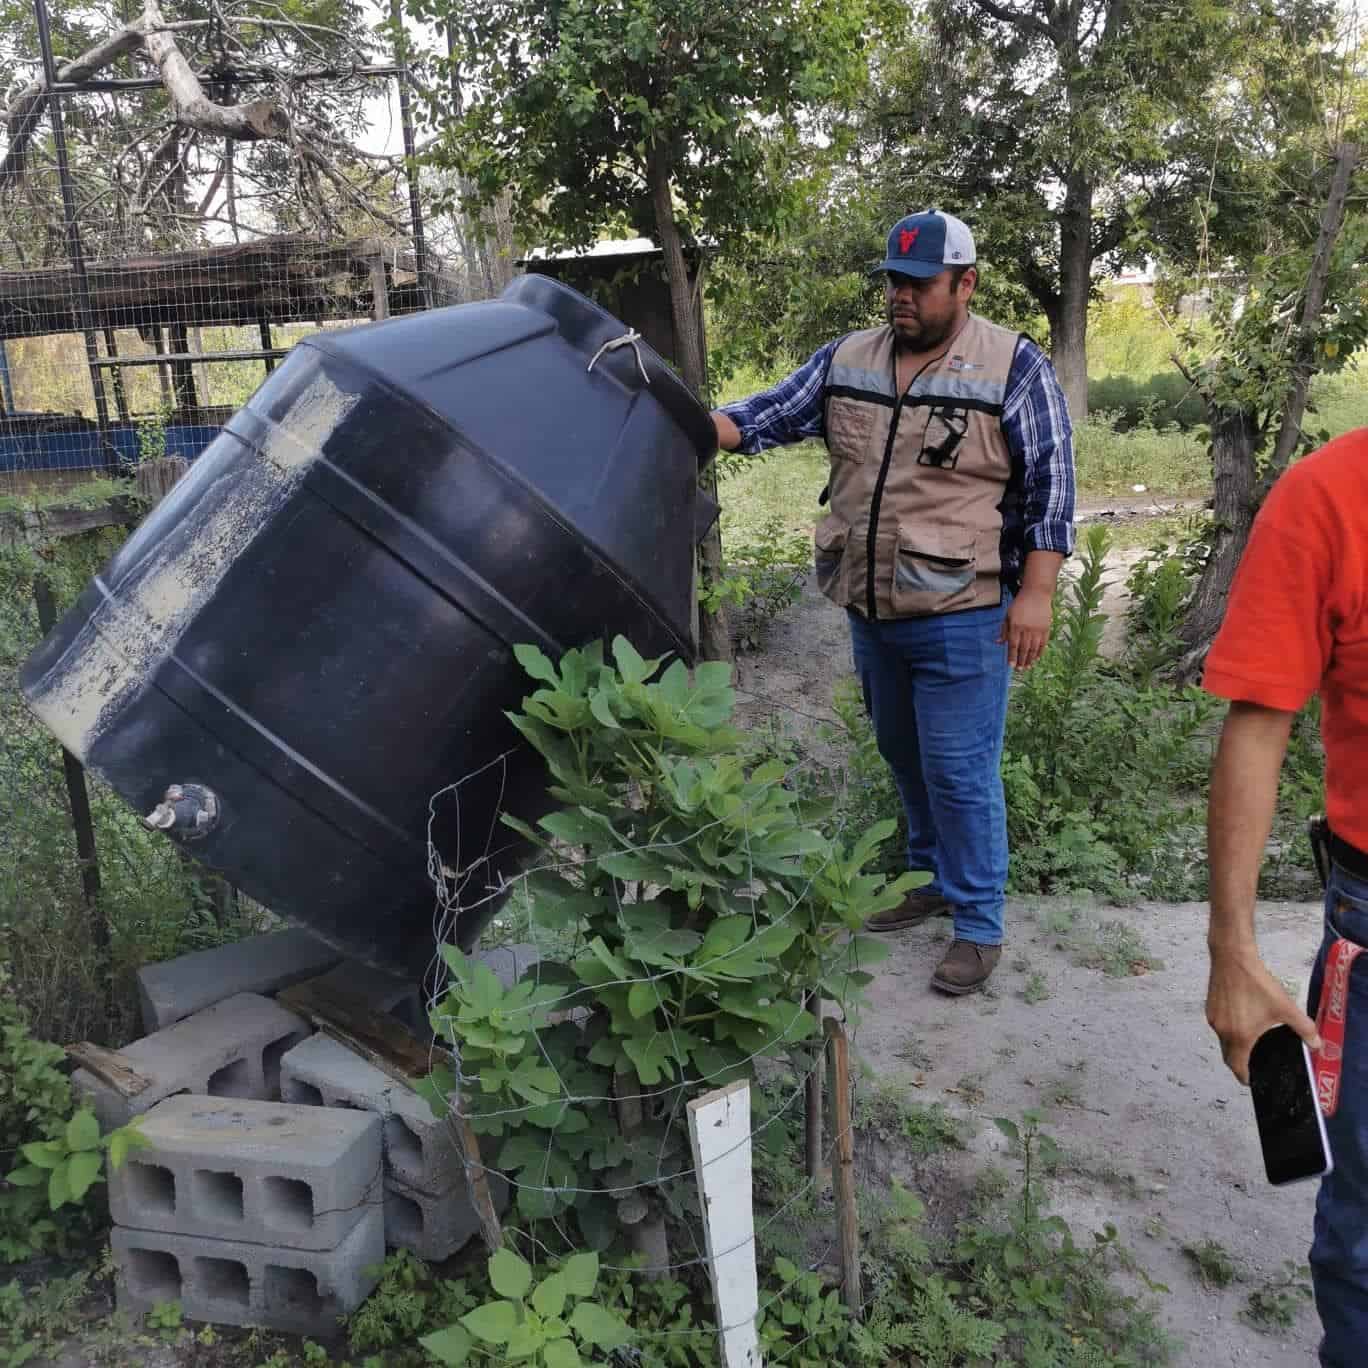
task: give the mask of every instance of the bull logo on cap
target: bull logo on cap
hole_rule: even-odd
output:
[[[900,254],[906,255],[911,251],[917,239],[920,229],[915,227],[910,229],[903,229],[900,233]]]

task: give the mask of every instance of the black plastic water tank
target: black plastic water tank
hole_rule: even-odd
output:
[[[468,948],[498,905],[489,895],[526,854],[497,816],[505,810],[531,821],[546,809],[542,765],[503,718],[531,688],[509,648],[532,641],[549,654],[622,632],[646,655],[692,655],[693,546],[709,519],[696,477],[716,446],[709,415],[658,356],[641,343],[603,349],[629,330],[594,304],[547,276],[519,277],[501,297],[304,339],[129,539],[25,665],[20,684],[32,708],[77,757],[143,815],[156,808],[188,851],[272,909],[368,962],[420,971],[434,956],[435,892],[429,873],[428,825],[443,863],[463,877],[464,914],[446,936]]]

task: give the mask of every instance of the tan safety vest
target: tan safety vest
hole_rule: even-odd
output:
[[[895,394],[894,332],[887,326],[852,334],[837,345],[824,390],[826,442],[831,456],[830,511],[815,531],[818,587],[834,602],[872,619],[920,617],[1000,604],[1001,541],[1005,502],[1015,495],[1010,454],[1000,423],[1008,377],[1021,335],[971,315],[959,334],[917,372],[903,395]]]

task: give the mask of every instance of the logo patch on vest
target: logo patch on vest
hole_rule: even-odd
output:
[[[956,355],[951,357],[947,369],[958,372],[968,372],[986,369],[986,363],[973,363],[960,356]]]

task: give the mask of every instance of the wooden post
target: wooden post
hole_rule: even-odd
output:
[[[160,363],[156,366],[163,408],[169,409],[174,406],[174,398],[169,376],[169,370],[165,364]],[[166,350],[163,330],[161,324],[155,324],[152,329],[153,344],[156,355],[163,356]]]
[[[666,1279],[670,1262],[668,1235],[660,1202],[655,1193],[642,1189],[617,1202],[617,1212],[629,1249],[642,1256],[641,1276],[654,1280]],[[645,1111],[641,1095],[642,1088],[635,1072],[619,1072],[614,1075],[615,1107],[622,1136],[630,1147],[644,1127]]]
[[[478,1139],[469,1121],[463,1114],[456,1119],[458,1135],[470,1196],[480,1222],[482,1238],[491,1254],[502,1246],[502,1230],[500,1221],[491,1197]]]
[[[378,250],[370,257],[369,267],[373,301],[372,308],[372,317],[376,322],[390,317],[388,289],[388,280],[383,250]]]
[[[842,1025],[833,1018],[827,1018],[824,1027],[830,1052],[830,1071],[833,1093],[833,1122],[835,1149],[834,1180],[843,1273],[843,1300],[853,1316],[860,1319],[862,1308],[862,1286],[860,1262],[858,1216],[854,1178],[854,1140],[851,1108],[848,1042]]]
[[[263,351],[270,351],[274,349],[270,322],[264,314],[258,318],[259,335]],[[272,373],[275,365],[275,358],[268,356],[264,358],[265,371],[268,376]]]
[[[120,420],[126,423],[132,421],[121,368],[113,367],[111,373],[112,387]],[[107,356],[111,359],[117,359],[118,353],[115,333],[113,327],[105,326],[103,332]]]
[[[805,1088],[805,1128],[806,1170],[809,1180],[816,1185],[824,1185],[830,1181],[831,1174],[824,1152],[823,1137],[824,1083],[825,1067],[824,1048],[820,1041],[821,1021],[821,994],[811,992],[806,995],[806,1005],[817,1020],[819,1034]]]
[[[707,1256],[718,1324],[723,1368],[762,1368],[757,1323],[759,1304],[752,1198],[751,1115],[749,1083],[742,1079],[687,1104],[693,1161],[705,1223]]]

